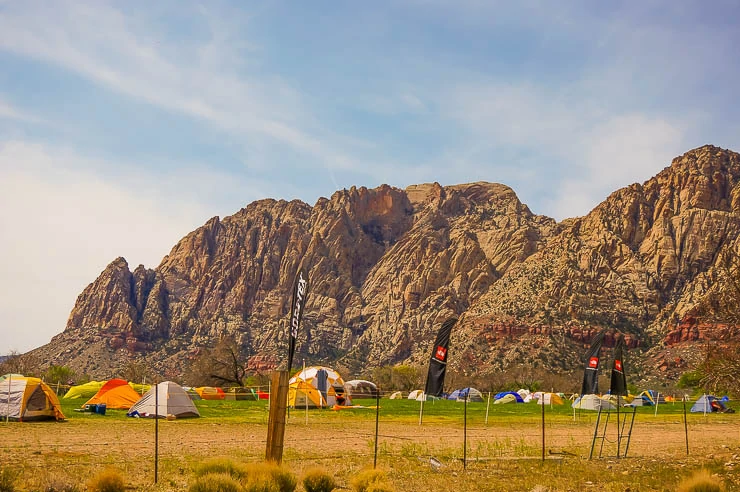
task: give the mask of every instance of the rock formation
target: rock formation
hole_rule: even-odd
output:
[[[677,158],[653,179],[617,190],[586,216],[558,222],[532,213],[508,186],[479,182],[445,187],[436,183],[410,186],[405,191],[384,185],[374,189],[352,188],[318,200],[314,207],[299,201],[260,200],[224,219],[215,217],[180,241],[153,271],[139,266],[132,272],[123,257],[115,260],[79,295],[64,332],[31,354],[55,364],[67,364],[98,377],[110,376],[130,359],[144,356],[164,375],[178,378],[200,349],[227,335],[238,341],[253,368],[265,371],[282,364],[287,344],[286,321],[294,275],[301,264],[308,269],[311,286],[296,356],[311,363],[336,363],[353,370],[401,362],[426,364],[429,347],[441,322],[451,315],[461,319],[453,332],[452,350],[462,355],[454,362],[468,374],[482,374],[536,361],[543,367],[567,371],[579,367],[582,349],[599,329],[610,328],[606,346],[619,331],[636,353],[721,337],[738,337],[734,325],[697,320],[695,314],[710,292],[724,287],[716,259],[736,252],[740,228],[740,154],[705,145]]]

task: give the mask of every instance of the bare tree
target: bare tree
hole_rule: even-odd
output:
[[[242,386],[248,374],[247,369],[247,362],[238,344],[233,338],[223,337],[213,348],[204,350],[194,362],[188,371],[186,377],[190,384],[199,384],[223,386],[230,385]]]

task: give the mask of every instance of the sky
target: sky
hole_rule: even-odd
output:
[[[360,2],[83,1],[0,1],[0,355],[39,347],[63,330],[78,295],[114,258],[125,256],[132,271],[139,263],[154,269],[179,239],[214,216],[225,217],[259,198],[300,199],[310,204],[344,187],[389,185],[400,187],[436,181],[443,185],[485,181],[507,184],[533,212],[559,219],[584,215],[616,189],[651,178],[685,151],[708,143],[740,152],[740,61],[740,5],[734,1],[588,1],[404,0]]]

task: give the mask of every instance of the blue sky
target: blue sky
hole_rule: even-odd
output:
[[[399,187],[436,181],[444,185],[483,180],[508,184],[534,212],[561,219],[585,214],[615,189],[650,178],[683,152],[707,143],[740,151],[739,93],[740,8],[735,1],[529,2],[405,0],[389,2],[112,2],[0,0],[0,278],[0,353],[30,350],[62,331],[78,294],[118,255],[153,269],[180,238],[215,215],[226,217],[257,198],[299,198],[311,204],[341,188],[389,184]]]

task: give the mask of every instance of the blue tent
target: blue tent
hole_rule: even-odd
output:
[[[509,394],[514,396],[516,399],[517,403],[524,403],[524,401],[521,396],[517,393],[512,391],[509,391],[505,392],[501,392],[496,394],[494,400],[498,400]]]
[[[712,395],[704,395],[699,398],[691,408],[690,412],[701,413],[710,413],[714,411],[724,411],[726,407],[724,405],[716,396]]]
[[[477,402],[483,402],[483,397],[481,392],[474,388],[468,387],[456,390],[447,397],[447,399],[454,400],[465,400]]]

